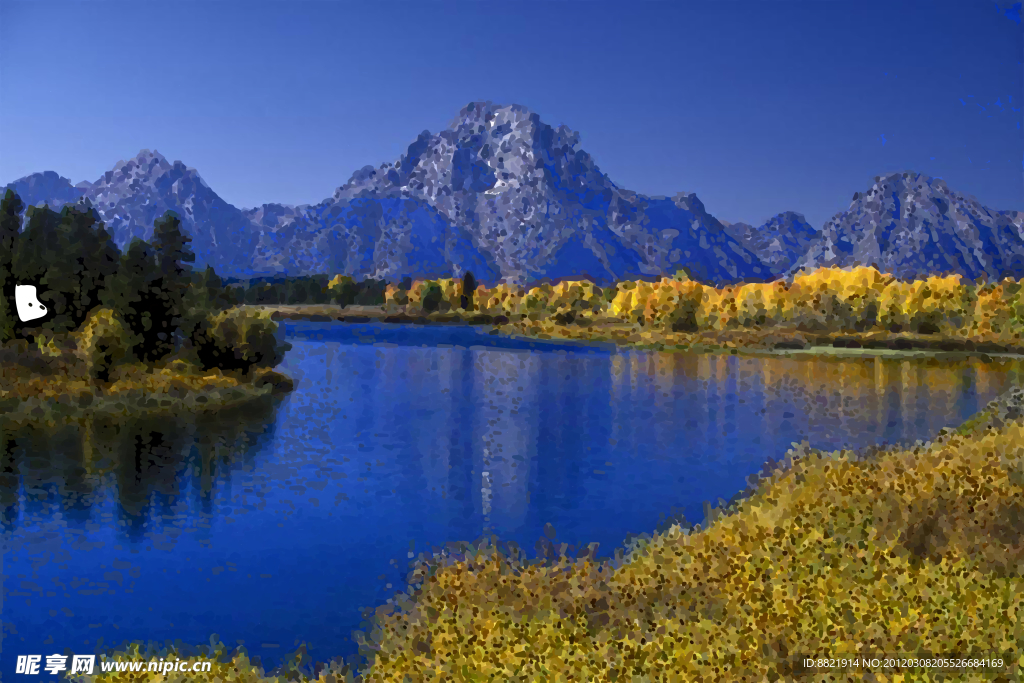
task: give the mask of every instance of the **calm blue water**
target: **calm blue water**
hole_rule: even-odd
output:
[[[3,512],[3,673],[11,677],[17,654],[88,653],[129,639],[205,643],[216,633],[229,647],[240,643],[270,666],[305,641],[316,660],[353,655],[352,631],[361,627],[361,609],[380,605],[403,586],[411,556],[448,543],[494,534],[531,550],[549,522],[561,541],[580,547],[595,540],[607,556],[630,534],[650,532],[671,512],[699,522],[705,500],[727,499],[745,486],[744,479],[799,440],[825,448],[923,438],[974,413],[1020,375],[1020,361],[998,363],[766,358],[634,352],[488,336],[479,328],[299,323],[286,328],[294,347],[281,369],[296,378],[296,390],[286,398],[211,417],[149,420],[42,431],[0,429],[0,506]]]

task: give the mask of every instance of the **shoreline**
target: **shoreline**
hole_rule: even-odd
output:
[[[250,378],[240,378],[217,372],[201,374],[169,371],[165,369],[151,368],[150,376],[159,378],[157,387],[134,387],[111,393],[98,386],[72,380],[41,383],[50,396],[37,392],[19,396],[16,390],[0,391],[0,426],[8,422],[23,424],[50,424],[94,418],[131,417],[176,412],[202,413],[235,407],[264,397],[287,394],[295,387],[291,378],[274,370],[264,370],[256,373]],[[32,381],[20,383],[23,390]]]
[[[532,320],[526,318],[513,321],[506,317],[470,312],[423,312],[399,310],[388,311],[382,307],[360,306],[343,307],[325,304],[320,305],[270,306],[246,306],[269,313],[274,321],[343,322],[355,323],[378,322],[395,324],[493,326],[494,332],[524,339],[539,340],[609,343],[621,348],[697,353],[732,353],[748,355],[826,355],[850,357],[883,357],[956,359],[969,357],[992,358],[1019,358],[1024,356],[1024,342],[1015,339],[1013,343],[983,339],[875,331],[869,332],[808,332],[803,330],[779,328],[684,332],[666,332],[610,320],[595,322],[586,326],[558,324],[548,319]]]

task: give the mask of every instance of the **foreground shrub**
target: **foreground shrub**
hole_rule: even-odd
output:
[[[615,294],[609,305],[609,312],[614,316],[626,321],[634,323],[642,323],[647,322],[646,310],[648,301],[655,292],[655,284],[644,281],[626,281],[618,284]]]
[[[114,365],[128,361],[131,357],[133,342],[131,334],[110,308],[100,308],[92,311],[75,334],[78,348],[78,356],[85,364],[89,377],[94,380],[105,382],[109,380],[110,370]]]
[[[203,367],[248,372],[255,367],[273,367],[280,363],[291,344],[280,341],[277,336],[278,326],[267,313],[244,308],[234,308],[212,316],[201,324],[193,340],[196,355]]]
[[[701,304],[697,312],[697,324],[700,329],[713,330],[722,330],[737,323],[739,310],[736,299],[736,288],[730,287],[720,288],[708,287],[703,290]]]
[[[879,317],[880,301],[887,286],[896,280],[872,267],[860,267],[845,269],[833,267],[800,274],[796,277],[784,296],[781,319],[805,329],[847,331],[862,331],[877,325]]]
[[[463,284],[461,280],[452,278],[444,278],[437,280],[442,292],[442,300],[439,306],[439,310],[446,311],[461,308]]]

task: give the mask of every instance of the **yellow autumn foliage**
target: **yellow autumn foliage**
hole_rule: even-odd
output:
[[[520,313],[525,295],[524,290],[505,284],[499,284],[489,288],[482,286],[478,287],[476,297],[477,306],[482,312],[492,315],[504,315],[509,317]]]
[[[77,348],[76,354],[85,364],[90,377],[97,379],[105,378],[114,365],[128,361],[132,353],[132,341],[130,333],[111,309],[101,308],[90,312],[85,321],[75,333]]]
[[[1017,569],[1024,558],[1019,518],[1024,471],[1024,427],[1019,420],[1002,428],[881,454],[877,459],[860,459],[848,452],[824,453],[800,449],[791,453],[792,465],[761,481],[754,493],[725,511],[713,511],[708,528],[688,531],[676,526],[634,546],[623,563],[562,557],[543,565],[520,561],[485,545],[458,556],[427,561],[416,572],[415,590],[378,615],[375,636],[365,642],[376,652],[364,680],[564,680],[617,681],[628,671],[630,680],[794,680],[785,653],[824,656],[868,650],[874,653],[980,653],[1005,660],[1004,680],[1017,680],[1024,634],[1019,617],[1024,611],[1024,580]],[[905,670],[903,680],[930,680],[927,670]],[[876,680],[864,671],[844,672],[843,680]]]
[[[626,281],[618,284],[616,294],[609,306],[609,312],[614,316],[630,322],[640,322],[645,321],[645,310],[647,306],[647,302],[655,292],[655,284],[645,281]]]
[[[408,291],[404,290],[393,284],[388,284],[385,289],[385,307],[388,308],[399,306],[404,306],[408,304],[410,299]]]
[[[1024,311],[1019,282],[1011,280],[979,286],[955,276],[934,276],[915,281],[900,280],[873,267],[838,268],[834,267],[799,273],[791,282],[749,283],[719,287],[702,285],[681,275],[656,281],[622,281],[605,288],[588,281],[565,281],[539,284],[527,290],[512,285],[478,286],[474,298],[476,310],[487,314],[563,324],[612,319],[643,326],[654,335],[658,330],[689,331],[761,330],[774,328],[826,332],[868,332],[874,330],[1014,341],[1024,332]],[[386,304],[422,306],[424,292],[435,287],[434,298],[440,297],[437,310],[458,310],[461,306],[461,279],[446,278],[432,281],[415,281],[407,294],[390,285],[385,292]],[[342,276],[332,279],[332,287],[344,284]]]
[[[979,287],[974,294],[975,300],[970,302],[973,312],[968,321],[968,329],[971,333],[983,336],[991,335],[1003,336],[1020,327],[1024,319],[1024,299],[1021,295],[1021,285],[1023,281],[1017,281],[1007,278],[1000,282]]]
[[[674,331],[693,330],[697,329],[697,313],[702,302],[704,287],[695,281],[668,278],[664,278],[652,285],[652,290],[644,303],[643,318],[645,322]],[[638,286],[632,290],[639,293],[641,297],[645,288]]]

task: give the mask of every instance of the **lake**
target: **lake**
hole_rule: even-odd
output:
[[[411,557],[449,543],[494,535],[530,550],[551,523],[559,541],[579,547],[597,541],[600,555],[611,555],[629,534],[650,533],[672,513],[700,522],[705,501],[728,499],[744,488],[746,478],[798,441],[828,449],[931,438],[943,426],[956,426],[1021,377],[1020,359],[944,361],[893,358],[757,357],[653,352],[515,339],[487,334],[484,328],[372,324],[288,323],[285,330],[293,346],[281,368],[297,382],[289,396],[207,416],[132,420],[44,430],[0,427],[0,504],[3,526],[3,672],[10,677],[17,654],[90,653],[125,640],[176,640],[201,645],[216,633],[229,648],[240,643],[270,666],[305,641],[314,660],[354,654],[351,633],[362,625],[362,610],[380,605],[403,586]]]

